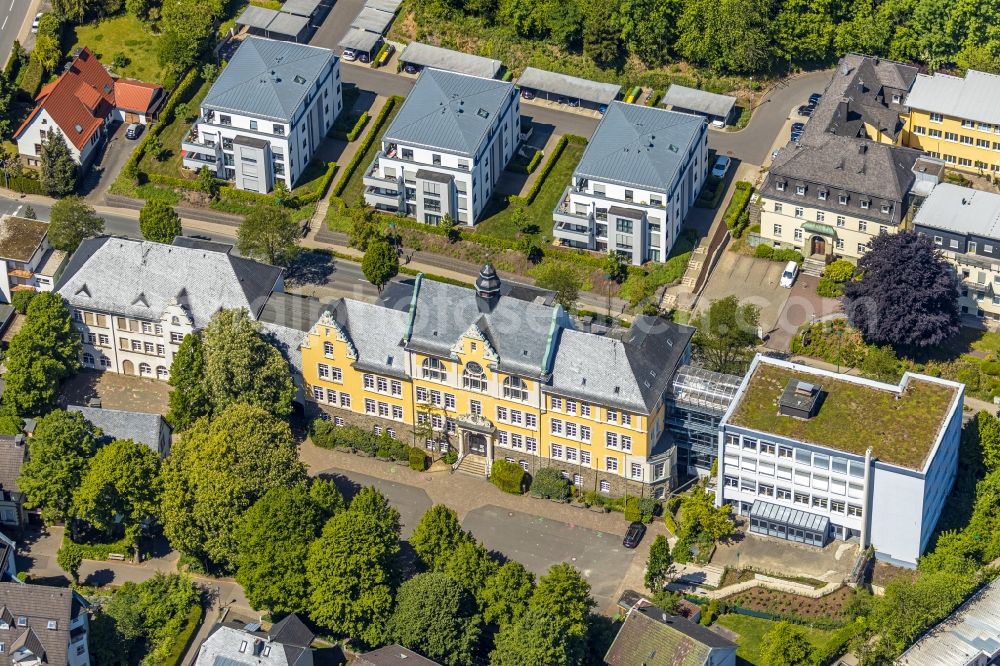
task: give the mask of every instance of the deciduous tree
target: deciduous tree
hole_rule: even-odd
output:
[[[204,382],[205,362],[201,333],[190,333],[185,336],[175,354],[171,365],[169,383],[172,388],[169,395],[169,411],[166,418],[177,432],[188,429],[197,419],[211,414],[211,402]]]
[[[564,309],[569,310],[574,307],[582,284],[581,279],[573,268],[565,264],[552,262],[542,264],[536,274],[536,285],[544,289],[548,289],[554,292],[556,300]]]
[[[376,239],[368,244],[363,256],[361,268],[365,278],[381,292],[391,279],[399,273],[399,259],[396,251],[385,239]]]
[[[672,565],[672,559],[670,555],[670,544],[664,535],[660,534],[656,537],[651,545],[646,565],[646,570],[644,579],[646,588],[654,593],[662,590],[667,581],[668,574]]]
[[[960,318],[956,295],[958,282],[946,260],[940,256],[930,239],[909,231],[896,234],[881,234],[871,238],[868,250],[857,263],[862,278],[845,284],[844,308],[852,325],[860,330],[866,342],[873,344],[888,344],[898,348],[923,348],[936,347],[959,332]]]
[[[159,471],[160,457],[147,446],[130,440],[115,440],[97,450],[73,495],[73,512],[75,517],[110,536],[120,527],[124,528],[125,534],[133,539],[138,537],[143,521],[156,517],[159,513],[162,486]]]
[[[382,226],[375,210],[366,205],[362,199],[349,209],[349,216],[352,222],[349,234],[349,245],[365,253],[370,242],[382,237],[383,233]]]
[[[737,296],[730,296],[712,302],[707,313],[703,314],[692,323],[698,329],[692,341],[708,368],[716,372],[732,374],[741,374],[745,371],[755,347],[758,342],[759,308],[752,304],[740,305]]]
[[[499,567],[487,580],[483,588],[481,610],[485,622],[494,624],[502,628],[519,620],[526,610],[535,586],[535,576],[517,561],[508,561]]]
[[[461,583],[467,591],[478,603],[482,604],[484,591],[487,581],[498,569],[498,565],[487,550],[472,538],[470,537],[458,542],[453,551],[448,558],[443,571],[453,579]]]
[[[70,514],[74,492],[79,485],[89,462],[97,449],[96,430],[80,413],[57,410],[39,419],[32,437],[29,441],[29,455],[22,468],[17,485],[25,495],[28,508],[40,508],[43,519],[48,522],[66,519]]]
[[[72,253],[85,238],[96,236],[102,233],[104,229],[104,220],[96,214],[96,210],[78,196],[62,198],[52,206],[48,234],[50,244],[57,249]]]
[[[474,663],[477,645],[481,632],[481,618],[477,615],[474,601],[460,583],[445,574],[437,572],[421,573],[406,582],[399,589],[396,601],[396,607],[389,624],[390,634],[393,640],[447,666],[461,666]]]
[[[272,265],[285,265],[294,257],[297,247],[296,243],[300,232],[299,226],[284,209],[271,206],[261,206],[253,207],[239,227],[237,242],[239,250],[243,255],[261,259]]]
[[[408,541],[425,568],[442,571],[458,544],[471,538],[461,527],[456,512],[442,504],[436,504],[426,511],[422,516]]]
[[[763,666],[796,666],[811,663],[814,649],[801,628],[786,621],[781,621],[774,625],[762,638],[760,648],[760,658]]]
[[[139,228],[145,240],[168,244],[172,243],[175,237],[183,235],[180,217],[169,204],[161,200],[149,199],[144,205],[140,212],[139,219]]]

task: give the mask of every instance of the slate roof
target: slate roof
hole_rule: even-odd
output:
[[[352,666],[438,666],[438,662],[433,661],[409,649],[397,644],[393,644],[367,653],[356,656],[352,662]]]
[[[202,103],[202,107],[284,122],[291,121],[304,100],[306,93],[314,89],[316,83],[330,65],[337,61],[333,51],[323,48],[255,37],[246,37],[229,63],[212,86]]]
[[[8,215],[3,215],[0,219],[0,258],[23,263],[28,263],[47,235],[49,224],[46,222]]]
[[[914,226],[943,230],[963,234],[972,234],[987,238],[1000,239],[1000,194],[960,186],[949,183],[939,183],[921,205],[913,219]]]
[[[1000,75],[971,70],[967,70],[965,77],[961,78],[939,73],[932,75],[918,75],[906,100],[906,105],[911,108],[958,118],[1000,125]]]
[[[161,428],[168,427],[160,414],[87,407],[74,405],[68,405],[67,411],[81,413],[86,420],[101,430],[105,437],[113,439],[127,439],[147,446],[159,455],[165,455],[167,451],[160,451],[160,438]]]
[[[302,647],[308,647],[312,642],[315,636],[301,620],[297,615],[293,613],[287,616],[279,622],[274,624],[268,632],[268,636],[269,640],[287,645]]]
[[[479,77],[490,78],[496,77],[502,67],[502,63],[498,60],[478,56],[419,42],[411,42],[402,52],[399,57],[400,62],[409,63],[423,67],[430,67]]]
[[[662,101],[663,105],[667,107],[678,107],[678,110],[686,110],[706,114],[710,116],[724,118],[729,116],[736,102],[736,98],[727,95],[723,95],[684,86],[673,84],[668,89]]]
[[[44,655],[44,662],[50,666],[66,666],[70,635],[70,622],[76,612],[81,612],[74,600],[74,594],[71,589],[16,582],[0,582],[0,614],[9,622],[7,630],[0,629],[0,641],[9,647],[0,657],[0,665],[7,666],[14,663],[11,657],[17,646],[28,647],[37,657],[41,651]],[[56,620],[56,630],[47,629],[49,620]],[[17,626],[17,620],[21,617],[26,617],[26,626]]]
[[[730,651],[735,652],[737,645],[708,629],[681,617],[668,615],[657,607],[641,603],[629,611],[624,622],[605,657],[605,662],[610,666],[637,666],[641,664],[679,666],[703,666],[707,664],[713,650]]]
[[[304,654],[313,651],[307,645],[299,645],[308,629],[283,621],[274,625],[271,630],[287,631],[286,640],[282,641],[258,629],[252,631],[240,623],[229,622],[213,626],[208,636],[200,646],[194,666],[252,666],[256,664],[266,663],[270,666],[294,666],[301,658],[305,658],[304,663],[311,663],[310,655]],[[245,652],[240,652],[240,645],[247,642]],[[265,658],[262,652],[268,648],[268,654]]]
[[[9,492],[20,492],[17,483],[25,457],[27,448],[23,441],[23,435],[11,436],[3,434],[0,438],[0,491]]]
[[[302,374],[302,356],[299,350],[311,328],[329,307],[316,298],[274,291],[268,299],[258,318],[261,324],[262,332],[282,354],[293,370],[293,379],[299,384]]]
[[[406,332],[407,316],[405,312],[351,299],[339,299],[332,304],[330,315],[334,321],[346,331],[350,341],[357,353],[357,358],[354,364],[358,369],[372,371],[400,377],[405,377],[405,351],[402,345]]]
[[[896,666],[965,666],[980,662],[980,657],[985,656],[983,663],[990,662],[1000,653],[1000,580],[995,580],[972,597],[948,617],[925,634],[911,647],[895,660]]]
[[[659,192],[668,192],[686,159],[691,148],[700,138],[705,130],[707,120],[702,116],[613,101],[603,116],[574,173],[574,177],[586,177],[597,181],[639,187]]]
[[[383,141],[423,147],[473,157],[479,148],[498,115],[516,92],[512,83],[429,68],[424,69],[384,136]]]
[[[85,239],[71,258],[55,288],[72,306],[158,321],[169,304],[178,303],[187,309],[197,329],[203,328],[215,312],[221,309],[247,308],[253,318],[257,317],[281,274],[282,269],[220,252],[113,237]]]
[[[14,134],[15,141],[44,108],[61,130],[67,141],[71,142],[78,150],[82,150],[103,124],[104,120],[114,107],[114,81],[93,53],[84,47],[64,73],[53,83],[43,87],[36,99],[36,106]]]
[[[543,70],[532,67],[527,67],[517,81],[518,87],[539,90],[573,99],[579,99],[596,104],[610,104],[618,95],[621,89],[620,85],[589,80],[560,73]]]
[[[668,387],[694,333],[694,328],[674,324],[661,318],[642,316],[636,318],[631,327],[623,331],[620,338],[609,335],[601,336],[564,328],[560,333],[550,386],[543,387],[543,391],[579,399],[597,401],[641,413],[649,413]]]

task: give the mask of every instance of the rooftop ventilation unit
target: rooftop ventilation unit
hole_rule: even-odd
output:
[[[789,416],[794,418],[807,419],[815,415],[820,402],[822,391],[821,386],[792,378],[788,383],[779,399],[779,413],[784,416]]]

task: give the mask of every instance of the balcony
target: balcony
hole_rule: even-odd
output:
[[[556,239],[573,241],[577,243],[582,243],[589,247],[593,247],[594,242],[593,229],[594,218],[592,212],[584,213],[579,212],[571,200],[570,193],[571,188],[567,187],[553,211],[554,227],[554,235]]]
[[[199,132],[197,122],[185,137],[181,140],[181,150],[197,153],[213,153],[217,151],[217,141],[204,139],[204,135]]]
[[[184,150],[182,153],[182,167],[197,171],[203,167],[207,167],[213,171],[217,170],[220,159],[213,154],[206,154]]]
[[[365,200],[368,205],[386,207],[393,209],[398,209],[403,206],[401,191],[366,185],[364,195]]]
[[[397,177],[389,178],[380,175],[380,169],[379,171],[381,152],[374,160],[363,176],[363,183],[366,188],[376,188],[394,190],[400,190],[399,181]]]

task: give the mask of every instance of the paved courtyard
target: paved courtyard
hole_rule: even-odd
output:
[[[170,386],[164,381],[108,372],[83,370],[64,384],[61,391],[63,405],[87,405],[92,398],[100,398],[103,408],[165,414],[168,410]]]
[[[729,251],[728,247],[722,253],[706,284],[695,309],[699,312],[706,312],[713,301],[722,299],[732,295],[738,295],[741,303],[751,303],[760,307],[760,325],[765,333],[772,330],[779,321],[779,316],[789,296],[789,290],[780,287],[779,282],[784,264]]]
[[[788,291],[789,295],[782,308],[766,342],[766,346],[777,351],[785,352],[790,350],[791,339],[802,325],[808,322],[825,319],[843,312],[842,303],[837,299],[820,297],[815,291],[819,278],[801,273],[792,288]]]
[[[350,499],[363,487],[374,486],[384,494],[389,501],[400,512],[401,534],[403,539],[409,538],[420,518],[433,504],[424,490],[415,487],[362,474],[334,469],[320,471],[319,476],[332,479],[346,499]]]

